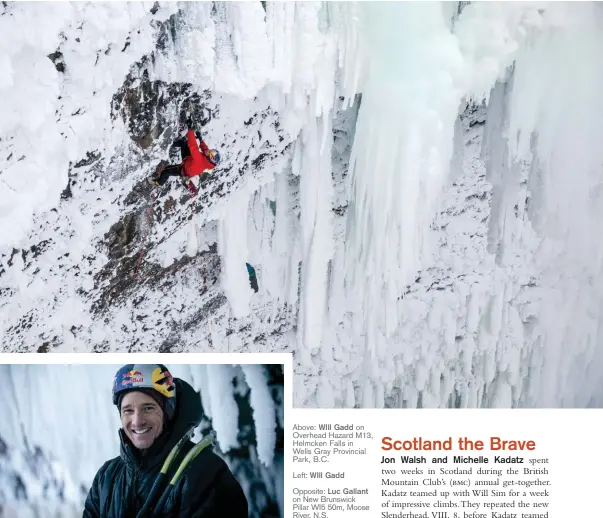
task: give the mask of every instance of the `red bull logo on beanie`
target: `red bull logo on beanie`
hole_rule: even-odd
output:
[[[122,384],[128,384],[141,383],[145,380],[142,372],[137,370],[132,370],[123,374],[122,380]]]

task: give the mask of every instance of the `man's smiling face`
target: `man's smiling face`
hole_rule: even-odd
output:
[[[164,415],[162,410],[158,403],[150,396],[140,391],[134,391],[126,394],[123,398],[121,404],[121,420],[124,431],[132,443],[137,449],[144,450],[150,447],[163,430],[163,421]]]

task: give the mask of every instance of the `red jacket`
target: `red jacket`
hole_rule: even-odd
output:
[[[208,170],[214,169],[215,165],[211,163],[207,157],[200,150],[197,144],[194,131],[190,128],[187,133],[187,141],[190,152],[190,156],[186,157],[182,162],[183,170],[183,176],[192,177],[199,175]],[[201,149],[204,153],[208,151],[209,149],[205,142],[201,141]]]

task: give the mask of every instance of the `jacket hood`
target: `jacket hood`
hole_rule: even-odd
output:
[[[192,427],[196,427],[200,425],[203,413],[202,408],[200,393],[194,390],[192,386],[187,382],[176,377],[174,381],[176,385],[177,401],[176,412],[174,418],[168,426],[177,437],[176,442]]]
[[[136,448],[132,444],[124,432],[123,428],[119,430],[121,444],[120,453],[123,460],[128,464],[134,464],[144,469],[151,469],[162,462],[170,451],[189,430],[196,427],[200,424],[203,414],[200,395],[189,383],[178,378],[173,378],[176,385],[177,401],[176,412],[173,420],[169,422],[165,430],[146,451],[144,455]]]

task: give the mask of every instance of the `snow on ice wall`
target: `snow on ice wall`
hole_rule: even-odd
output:
[[[601,319],[599,308],[600,244],[591,240],[601,207],[594,196],[601,179],[600,101],[593,93],[600,84],[601,8],[595,4],[471,4],[450,24],[437,4],[403,4],[364,5],[363,55],[370,57],[360,91],[362,95],[347,181],[349,202],[345,235],[336,235],[328,314],[323,330],[315,326],[309,339],[303,315],[321,306],[322,289],[309,289],[300,302],[297,404],[324,406],[596,406],[603,403],[601,364],[603,348],[597,334]],[[486,139],[479,151],[480,132],[470,129],[477,121],[465,119],[465,132],[459,131],[458,110],[466,98],[480,102],[483,96],[488,103]],[[487,228],[463,217],[447,218],[437,214],[461,215],[463,190],[481,189],[464,197],[492,198],[492,212]],[[460,162],[463,167],[459,181],[451,185],[450,164]],[[334,274],[343,254],[346,267],[343,279]],[[550,220],[548,235],[535,223],[539,217]],[[302,295],[309,285],[303,273],[309,266],[302,258]],[[301,195],[301,234],[305,211],[312,212]],[[482,183],[484,160],[491,191]],[[483,249],[477,236],[485,229],[488,237]],[[528,202],[548,195],[547,206]],[[473,250],[469,255],[464,239],[469,233]],[[438,221],[445,233],[434,232],[433,222]],[[439,296],[425,293],[438,284]],[[409,22],[409,30],[399,31],[399,25]],[[436,279],[453,271],[452,279]],[[324,336],[319,348],[316,336]]]
[[[593,291],[583,277],[589,269],[591,280],[600,276],[599,242],[593,244],[587,229],[599,221],[588,194],[601,182],[600,130],[594,127],[599,119],[601,102],[592,95],[592,84],[600,84],[600,57],[593,54],[600,45],[601,12],[598,6],[582,4],[579,9],[561,4],[534,12],[534,6],[517,4],[501,18],[501,4],[473,4],[462,13],[455,30],[462,48],[469,36],[464,32],[472,20],[492,29],[505,44],[493,49],[480,44],[476,68],[482,71],[484,63],[499,65],[490,78],[502,77],[511,56],[516,60],[514,74],[505,87],[496,85],[486,114],[488,137],[481,152],[492,187],[492,212],[489,223],[488,251],[493,254],[497,264],[478,282],[457,278],[451,287],[459,295],[418,302],[406,301],[399,307],[399,316],[426,303],[430,305],[404,322],[380,358],[384,360],[393,352],[394,364],[381,362],[372,374],[373,382],[356,403],[362,406],[384,405],[381,393],[400,395],[388,404],[486,406],[580,406],[601,404],[601,344],[596,335],[600,315],[590,318],[599,305],[596,287]],[[553,204],[547,206],[530,204],[529,211],[547,219],[554,218],[554,235],[535,235],[530,221],[522,216],[531,193],[525,185],[544,175],[547,185],[554,184]],[[471,74],[463,73],[461,83],[468,94],[484,86],[466,84]],[[430,239],[426,220],[418,235]],[[547,192],[546,186],[536,187],[533,194],[538,197]],[[564,235],[558,232],[569,223],[577,225]],[[473,268],[457,269],[464,276],[471,276]],[[551,258],[560,255],[560,262],[551,266]],[[385,289],[382,299],[388,305],[396,302],[387,299]],[[518,88],[516,82],[520,73],[524,83]],[[585,246],[596,250],[573,252]],[[426,325],[420,325],[420,315],[426,316]],[[561,215],[564,205],[574,208]],[[413,217],[404,219],[405,226],[412,223]],[[469,65],[477,53],[469,53]],[[433,263],[423,259],[423,268]],[[511,24],[501,27],[501,19]],[[571,87],[564,88],[571,76]],[[471,30],[474,39],[480,32]],[[369,311],[369,321],[376,317]]]
[[[602,405],[600,285],[601,248],[596,237],[601,214],[601,69],[602,8],[597,3],[477,2],[453,10],[450,3],[265,3],[216,3],[167,4],[152,15],[162,20],[182,8],[184,25],[153,61],[154,78],[188,82],[221,97],[221,115],[207,130],[212,143],[240,129],[241,113],[269,105],[293,142],[278,164],[238,183],[231,193],[192,223],[215,234],[223,265],[221,289],[228,298],[228,313],[265,340],[265,348],[296,350],[296,404],[310,406],[589,406]],[[79,5],[64,15],[87,23],[55,22],[68,39],[61,48],[72,53],[70,73],[62,79],[47,67],[45,96],[56,102],[57,80],[64,92],[64,118],[75,129],[62,135],[71,157],[83,157],[90,148],[109,153],[128,135],[120,125],[106,132],[107,104],[132,62],[153,46],[151,5],[132,4],[124,14]],[[21,295],[11,313],[34,308],[54,326],[63,326],[65,345],[69,350],[88,347],[70,337],[73,315],[90,324],[86,303],[78,295],[80,284],[86,287],[93,281],[70,278],[65,299],[49,311],[39,301],[64,287],[64,280],[30,284],[18,253],[2,278],[2,286]],[[109,226],[85,217],[91,206],[110,223],[119,217],[119,208],[102,187],[88,186],[91,195],[69,209],[69,220],[81,237],[77,252],[85,253],[92,233],[103,234]],[[166,266],[198,246],[182,229],[148,256]],[[121,328],[131,324],[125,308],[105,328],[94,325],[88,341],[120,347]],[[29,220],[12,209],[6,210],[4,247],[23,246]],[[212,345],[251,350],[234,332],[207,326]],[[31,212],[31,192],[10,185],[4,200]],[[100,40],[91,17],[106,20],[118,15],[111,41]],[[255,266],[262,289],[255,295],[245,286],[244,260]],[[5,70],[30,43],[19,40],[3,53]],[[56,48],[58,36],[48,29],[48,38],[34,48],[41,59]],[[111,70],[111,82],[95,76],[83,55]],[[60,190],[55,185],[51,194],[32,197],[41,208],[53,206]],[[9,8],[34,27],[43,22],[18,4]],[[53,171],[57,185],[64,186],[65,151]],[[195,301],[196,291],[182,282],[177,291],[183,300]],[[26,160],[9,164],[13,177],[30,172]],[[1,84],[3,94],[14,96],[23,79]],[[13,119],[2,134],[28,134]],[[8,15],[0,20],[9,31],[19,25]],[[87,117],[80,127],[75,113],[80,106]],[[135,180],[125,177],[119,188],[126,190]],[[208,336],[191,340],[205,348]],[[157,343],[152,331],[142,343]],[[60,216],[45,212],[50,225]],[[242,165],[227,155],[228,166]],[[120,52],[127,34],[131,43]]]
[[[603,207],[600,196],[603,159],[601,119],[603,107],[598,85],[603,85],[602,58],[597,50],[602,44],[603,11],[599,5],[583,4],[578,8],[548,14],[549,30],[538,34],[518,53],[503,101],[506,111],[502,129],[505,139],[496,134],[490,146],[506,146],[507,166],[490,159],[490,165],[499,194],[491,219],[491,248],[502,266],[513,265],[512,255],[529,247],[526,241],[537,238],[536,247],[531,258],[542,293],[522,311],[535,317],[541,323],[524,338],[535,345],[531,359],[533,383],[530,388],[530,397],[536,398],[545,406],[556,406],[560,400],[569,405],[575,402],[569,395],[574,394],[588,404],[588,394],[603,381],[600,368],[602,355],[599,328],[601,320],[601,241],[597,238]],[[517,226],[510,215],[517,203],[525,206],[535,237]],[[507,284],[505,299],[517,290]]]
[[[355,306],[362,309],[368,354],[382,356],[386,351],[379,351],[399,325],[398,298],[420,267],[425,242],[423,229],[429,228],[437,201],[447,177],[455,119],[458,111],[459,95],[453,83],[453,75],[461,59],[455,40],[446,26],[440,3],[394,3],[375,6],[365,5],[366,30],[371,36],[368,54],[372,57],[363,90],[362,104],[359,112],[350,167],[350,198],[348,237],[345,245],[347,297],[358,299]]]
[[[0,31],[4,36],[0,44],[0,135],[10,136],[9,152],[12,156],[4,166],[0,186],[0,214],[12,223],[0,227],[0,253],[19,246],[33,224],[33,215],[55,207],[66,184],[70,161],[79,160],[90,149],[111,149],[121,140],[121,136],[111,131],[109,114],[112,95],[122,83],[133,61],[152,49],[155,43],[152,19],[164,20],[177,9],[170,3],[155,15],[150,13],[153,2],[128,3],[123,5],[111,3],[80,3],[48,2],[32,8],[26,4],[6,3],[0,21]],[[67,61],[71,66],[61,73],[47,56],[54,53],[61,43],[63,56],[54,59],[59,63]],[[90,238],[88,228],[78,228],[83,241]],[[77,111],[78,117],[69,117]]]
[[[0,374],[5,383],[5,391],[0,404],[5,416],[0,425],[0,437],[10,453],[8,467],[4,465],[4,455],[0,455],[0,480],[4,485],[0,490],[4,503],[10,502],[15,496],[9,488],[14,485],[14,480],[2,480],[9,466],[22,478],[28,502],[33,506],[59,504],[45,501],[50,493],[41,491],[47,475],[64,482],[63,497],[66,504],[83,505],[83,501],[95,474],[104,462],[119,455],[119,440],[117,432],[121,425],[116,407],[112,404],[111,389],[114,374],[121,365],[0,365]],[[212,427],[216,434],[216,442],[225,459],[247,492],[252,484],[265,483],[267,493],[282,506],[283,495],[277,492],[277,488],[282,487],[283,469],[281,453],[276,453],[277,437],[277,426],[283,427],[282,405],[276,404],[267,384],[267,373],[262,365],[169,365],[174,376],[188,381],[201,395],[205,415],[212,420]],[[230,456],[230,450],[242,447],[238,440],[239,408],[234,396],[244,394],[249,390],[257,447],[249,446],[263,480],[246,480],[244,473],[249,473],[249,468],[238,470],[239,460]],[[31,474],[21,459],[21,452],[30,452],[39,447],[53,469],[45,474],[39,469]],[[234,377],[239,381],[237,390],[232,390]],[[201,440],[198,429],[194,441]]]

